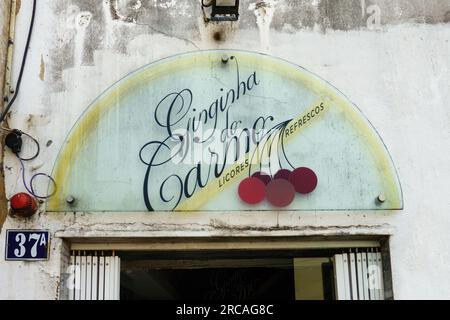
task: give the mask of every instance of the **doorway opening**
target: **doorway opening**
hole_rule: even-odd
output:
[[[302,300],[374,300],[393,299],[390,272],[390,261],[387,241],[349,242],[329,242],[325,241],[312,243],[272,243],[263,241],[258,245],[253,242],[247,246],[234,243],[209,243],[202,250],[200,242],[192,246],[174,243],[163,245],[147,244],[135,245],[141,250],[131,250],[131,243],[126,245],[74,244],[71,259],[75,265],[81,260],[80,279],[82,294],[75,289],[70,296],[74,298],[137,300],[202,300],[206,301],[223,300],[270,300],[279,301]],[[114,250],[103,250],[111,247],[115,246]]]

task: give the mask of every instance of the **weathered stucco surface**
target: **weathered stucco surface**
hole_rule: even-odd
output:
[[[0,4],[0,110],[3,110],[5,104],[4,97],[5,93],[4,93],[7,63],[7,55],[9,39],[10,11],[10,0],[6,1],[2,1]],[[4,179],[3,156],[3,143],[1,143],[0,158],[2,159],[0,162],[1,163],[0,168],[0,232],[7,215],[7,201],[5,201],[5,186]],[[3,141],[3,132],[0,132],[0,137]]]
[[[399,212],[287,213],[248,213],[143,214],[41,213],[28,220],[8,217],[4,228],[46,228],[52,231],[52,255],[48,262],[4,262],[4,231],[0,237],[0,299],[54,299],[59,297],[62,241],[59,237],[165,237],[351,235],[391,235],[391,247],[394,293],[397,299],[426,298],[450,298],[450,199],[448,195],[450,188],[450,111],[448,107],[450,75],[450,1],[446,0],[298,0],[241,1],[241,16],[238,23],[205,23],[197,0],[109,0],[102,1],[74,0],[54,1],[39,1],[36,31],[31,47],[22,90],[8,121],[9,126],[21,129],[37,137],[43,146],[41,156],[28,166],[28,175],[34,170],[51,172],[57,154],[72,125],[91,101],[110,85],[131,71],[150,62],[182,52],[214,48],[240,49],[264,52],[296,63],[326,79],[347,95],[363,112],[377,129],[392,155],[403,186],[405,209]],[[5,156],[7,197],[24,190],[19,176],[20,170],[16,159],[8,152]],[[23,3],[18,17],[15,65],[16,76],[31,11],[29,2]]]

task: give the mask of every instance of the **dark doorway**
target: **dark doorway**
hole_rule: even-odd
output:
[[[214,262],[208,267],[192,267],[192,261],[188,262],[191,266],[184,268],[158,269],[134,269],[123,270],[121,276],[121,299],[165,299],[224,300],[250,300],[259,299],[282,300],[295,300],[294,270],[292,264],[283,260],[281,265],[269,260],[266,266],[248,266],[248,260],[239,267],[242,261],[234,260],[226,263],[227,267],[222,267]],[[230,262],[235,264],[230,268]]]
[[[147,299],[158,300],[261,300],[289,301],[297,299],[304,300],[326,300],[334,298],[333,285],[333,269],[329,258],[333,252],[321,251],[214,251],[192,252],[121,252],[121,300]]]

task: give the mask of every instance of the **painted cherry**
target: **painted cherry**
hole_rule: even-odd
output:
[[[281,169],[274,175],[274,179],[280,179],[289,180],[289,179],[291,172],[290,170],[285,169]]]
[[[262,181],[254,177],[250,177],[243,180],[240,184],[238,188],[238,193],[240,197],[245,203],[253,205],[257,204],[261,202],[265,199],[266,194],[265,185]]]
[[[257,172],[253,174],[252,177],[254,177],[262,181],[265,185],[269,184],[272,180],[272,178],[267,174],[263,172]]]
[[[301,194],[308,194],[314,191],[318,183],[318,179],[314,171],[308,168],[302,167],[294,170],[290,175],[289,180],[292,184],[297,192]]]
[[[288,180],[282,179],[275,179],[269,183],[266,187],[266,193],[267,199],[269,203],[276,207],[285,207],[291,204],[295,197],[295,191],[294,187]]]

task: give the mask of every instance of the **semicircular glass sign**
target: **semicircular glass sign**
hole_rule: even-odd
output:
[[[48,204],[48,211],[234,211],[257,210],[386,210],[401,209],[403,204],[400,184],[390,157],[380,137],[360,111],[342,94],[328,83],[300,67],[279,59],[256,53],[237,51],[202,51],[175,56],[146,66],[127,76],[98,97],[78,120],[60,151],[53,174],[59,188]],[[69,195],[77,201],[70,206],[65,202]]]

